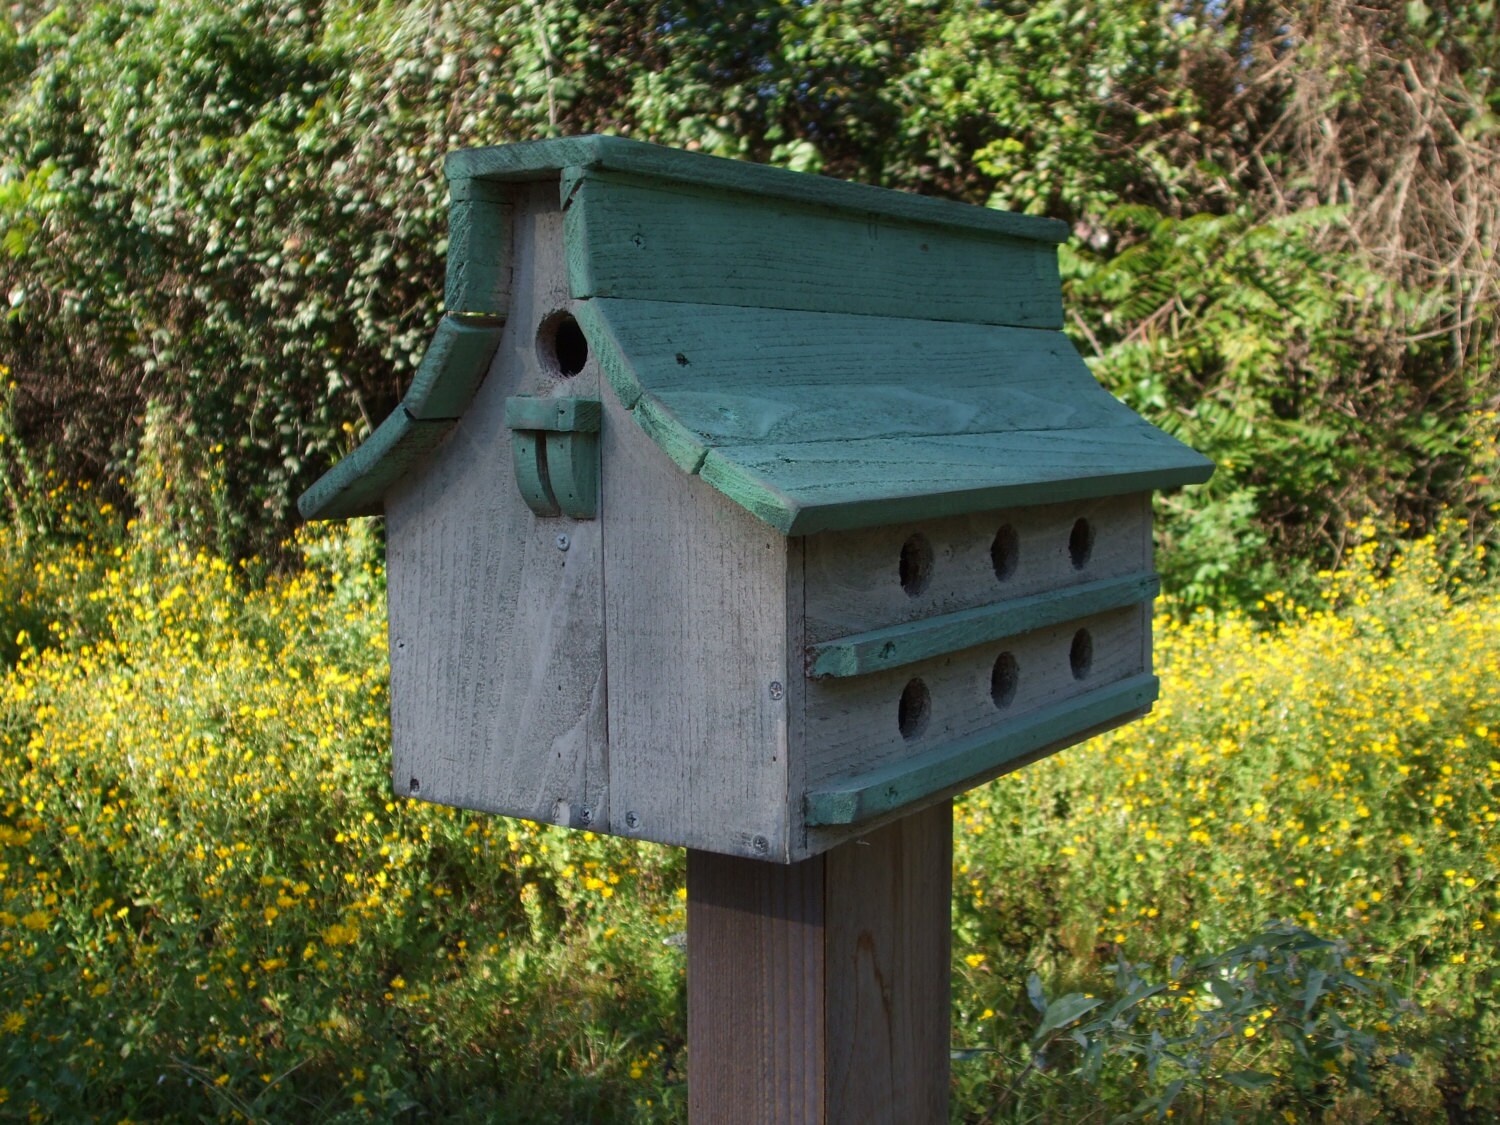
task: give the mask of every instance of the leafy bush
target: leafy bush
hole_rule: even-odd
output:
[[[47,623],[19,636],[20,660],[0,677],[0,1118],[388,1120],[408,1110],[454,1120],[671,1121],[683,1116],[682,853],[390,797],[383,586],[371,524],[300,536],[298,573],[256,577],[256,563],[228,565],[143,522],[79,548],[30,546],[29,569],[2,571]],[[1240,612],[1158,622],[1164,698],[1149,718],[966,795],[955,820],[955,1116],[970,1121],[1096,1121],[1170,1101],[1175,1121],[1320,1121],[1482,1119],[1500,1109],[1500,1026],[1494,1011],[1500,767],[1500,593],[1467,577],[1485,559],[1434,536],[1401,550],[1371,538],[1304,603],[1273,597],[1259,612],[1280,622],[1260,627]],[[0,536],[0,561],[18,547]]]
[[[183,503],[198,541],[271,552],[289,528],[294,496],[392,408],[437,317],[446,239],[440,159],[451,148],[594,130],[970,201],[1051,214],[1075,224],[1066,299],[1075,336],[1108,386],[1164,424],[1204,443],[1227,467],[1210,492],[1174,499],[1164,510],[1176,560],[1168,575],[1197,605],[1272,588],[1271,571],[1338,559],[1346,523],[1373,514],[1427,529],[1441,508],[1465,512],[1481,536],[1492,522],[1500,289],[1500,42],[1490,2],[1204,4],[1193,0],[801,3],[420,4],[66,0],[18,4],[0,32],[1,363],[13,369],[15,430],[62,474],[108,486],[122,504],[149,418],[174,431],[188,468],[222,458],[224,478]]]
[[[170,543],[139,525],[85,597],[103,612],[97,629],[59,621],[44,651],[27,641],[0,694],[0,1106],[0,1118],[15,1112],[71,1121],[107,1112],[139,1120],[222,1118],[285,1120],[387,1119],[413,1105],[471,1120],[577,1121],[611,1115],[671,1072],[681,1048],[681,951],[662,942],[685,923],[677,855],[430,805],[393,802],[389,792],[382,580],[369,527],[300,541],[307,569],[251,590],[241,569]],[[641,1120],[670,1111],[670,1094],[642,1094]]]
[[[1148,718],[966,795],[958,815],[956,924],[962,947],[960,997],[971,1046],[988,1039],[998,1050],[988,1074],[966,1072],[973,1098],[1002,1100],[1028,1058],[1023,981],[1034,970],[1053,983],[1050,991],[1108,993],[1119,958],[1153,965],[1138,976],[1180,981],[1183,964],[1238,943],[1273,917],[1347,943],[1343,968],[1398,987],[1426,1013],[1404,1033],[1423,1048],[1412,1071],[1370,1068],[1371,1095],[1355,1089],[1341,1070],[1311,1088],[1297,1070],[1297,1035],[1263,1036],[1242,1047],[1235,1067],[1277,1076],[1266,1098],[1253,1101],[1221,1088],[1188,1120],[1257,1119],[1252,1111],[1296,1120],[1437,1120],[1444,1102],[1479,1119],[1500,1110],[1500,1026],[1491,1003],[1497,964],[1489,934],[1500,921],[1500,856],[1494,841],[1500,814],[1500,619],[1494,586],[1470,586],[1464,572],[1486,559],[1438,534],[1399,548],[1366,526],[1343,571],[1322,574],[1308,603],[1273,595],[1258,609],[1280,623],[1261,627],[1241,611],[1157,621],[1157,658],[1164,667],[1162,698]],[[1125,1108],[1162,1095],[1174,1077],[1165,1069],[1106,1072],[1109,1105]],[[1089,1120],[1082,1103],[1064,1102],[1055,1119]],[[1350,998],[1366,1011],[1365,1033],[1391,1018]],[[1052,1097],[1083,1096],[1059,1084]],[[1282,1020],[1286,1001],[1267,1006]]]

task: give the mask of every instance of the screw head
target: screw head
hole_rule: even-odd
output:
[[[409,794],[414,796],[420,793],[420,781],[415,777],[411,777],[409,783]]]
[[[758,854],[766,854],[769,850],[770,845],[768,839],[762,835],[756,835],[752,841],[752,848]]]
[[[782,699],[785,693],[784,686],[780,681],[773,681],[769,686],[769,693],[772,700],[778,701]]]
[[[625,820],[627,827],[634,829],[638,827],[640,822],[639,816],[633,811],[626,813]]]
[[[586,805],[581,807],[578,817],[580,824],[584,825],[588,825],[592,823],[594,818],[594,808]]]
[[[555,544],[558,550],[565,552],[570,548],[570,537],[566,534],[558,534],[555,538]]]

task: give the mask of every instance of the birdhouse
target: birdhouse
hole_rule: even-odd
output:
[[[1065,335],[1056,249],[1064,224],[601,136],[456,151],[446,162],[452,196],[445,313],[403,403],[368,439],[302,496],[303,515],[316,520],[384,512],[386,518],[394,787],[398,795],[781,863],[799,860],[1146,712],[1153,704],[1151,491],[1207,480],[1212,464],[1124,407],[1097,384]]]

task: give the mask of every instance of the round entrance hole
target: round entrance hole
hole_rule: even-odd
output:
[[[920,736],[927,727],[931,714],[931,700],[929,690],[920,678],[913,678],[904,688],[898,704],[898,727],[904,739],[911,740]]]
[[[990,554],[994,573],[998,580],[1005,581],[1013,576],[1017,568],[1019,560],[1019,538],[1013,526],[1006,524],[998,530],[992,543]]]
[[[1079,629],[1075,634],[1071,644],[1069,657],[1072,673],[1075,679],[1082,681],[1090,672],[1093,656],[1093,644],[1091,635],[1087,629]]]
[[[1069,552],[1073,567],[1080,570],[1087,564],[1093,549],[1095,537],[1094,529],[1087,519],[1079,518],[1073,526],[1069,540]]]
[[[991,697],[994,704],[998,709],[1007,708],[1014,700],[1018,685],[1018,664],[1013,654],[1007,651],[1000,654],[993,667],[991,681]]]
[[[544,320],[538,330],[538,354],[545,369],[558,376],[571,377],[582,371],[589,358],[588,342],[581,328],[573,317],[565,312],[558,312]]]
[[[925,537],[915,533],[902,545],[899,562],[899,572],[900,584],[908,596],[915,597],[924,592],[930,583],[933,565],[933,553],[931,545]]]

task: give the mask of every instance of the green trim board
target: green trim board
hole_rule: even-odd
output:
[[[549,178],[564,170],[571,170],[564,186],[591,172],[613,172],[845,211],[1059,244],[1067,239],[1068,225],[1057,220],[1000,211],[772,167],[683,151],[620,137],[595,135],[456,150],[447,157],[444,167],[449,180],[472,179],[495,182],[523,182]]]
[[[366,440],[313,484],[298,500],[299,510],[305,519],[339,519],[380,514],[383,510],[385,493],[409,471],[415,468],[439,443],[455,423],[450,421],[424,422],[413,419],[402,406],[398,407]]]
[[[855,825],[939,795],[980,782],[1058,748],[1080,740],[1147,712],[1159,694],[1159,680],[1151,674],[1141,674],[1021,717],[998,728],[988,730],[886,766],[811,790],[805,797],[806,823],[810,826]]]
[[[850,529],[999,508],[1082,499],[1175,487],[1208,479],[1213,463],[1145,421],[1099,386],[1064,335],[1051,330],[799,310],[598,298],[579,303],[574,310],[611,385],[631,416],[679,467],[698,476],[787,536]]]
[[[441,320],[402,403],[361,445],[328,471],[299,498],[298,507],[304,519],[340,519],[383,512],[385,492],[422,461],[458,421],[484,377],[500,341],[504,323],[503,318],[447,315]]]
[[[449,236],[445,285],[445,306],[448,312],[499,315],[509,308],[511,261],[508,251],[513,210],[502,185],[468,179],[450,181]]]
[[[550,397],[530,395],[516,395],[506,399],[505,410],[506,425],[512,429],[598,433],[602,422],[602,403],[597,399],[573,397]]]
[[[913,222],[859,212],[791,204],[784,200],[594,171],[584,175],[570,195],[564,221],[572,297],[607,297],[758,308],[798,309],[929,320],[1061,328],[1063,315],[1057,254],[1053,243]]]
[[[849,677],[869,674],[1017,636],[1052,625],[1154,600],[1160,589],[1160,579],[1156,574],[1134,574],[1055,590],[910,622],[809,646],[808,677]]]

